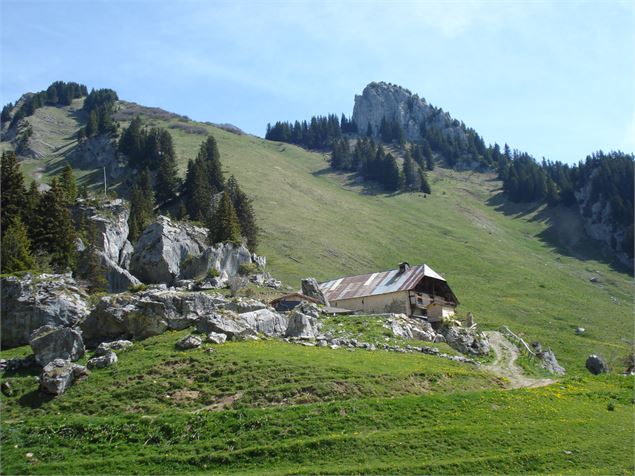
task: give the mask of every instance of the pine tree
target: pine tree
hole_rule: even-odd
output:
[[[25,199],[23,215],[25,219],[23,220],[31,237],[35,236],[35,231],[37,228],[37,209],[41,199],[41,195],[36,181],[32,179],[29,189],[26,194]]]
[[[383,172],[383,176],[381,177],[381,181],[387,191],[395,191],[399,189],[400,183],[400,171],[397,163],[395,158],[391,154],[387,154],[382,165]]]
[[[240,244],[240,227],[237,215],[230,198],[228,192],[223,192],[221,199],[208,223],[209,235],[209,239],[211,243],[223,243],[227,242],[236,244]]]
[[[77,196],[77,187],[73,170],[69,163],[67,162],[62,172],[60,179],[60,184],[66,196],[67,204],[74,204],[76,200]]]
[[[155,185],[157,203],[161,204],[167,202],[175,198],[180,187],[181,182],[178,176],[176,160],[173,155],[165,155],[161,160],[156,179],[156,187]]]
[[[129,227],[129,240],[134,243],[146,228],[152,221],[154,217],[154,196],[151,177],[148,168],[143,170],[134,186],[132,187],[130,205],[131,209],[128,221]]]
[[[185,204],[190,219],[197,221],[203,221],[208,218],[209,209],[211,202],[212,192],[208,178],[207,166],[201,158],[197,157],[197,159],[189,161],[186,175],[185,186]]]
[[[24,178],[19,165],[16,154],[12,151],[2,152],[0,168],[0,200],[1,222],[1,229],[3,233],[16,217],[20,217],[23,211],[25,190],[24,185]]]
[[[86,137],[91,137],[99,132],[99,124],[97,114],[94,110],[90,112],[88,121],[85,128],[85,133]]]
[[[73,267],[75,260],[75,243],[76,235],[71,216],[67,207],[66,194],[55,177],[51,183],[51,188],[42,197],[36,210],[37,222],[34,234],[34,243],[36,248],[46,251],[51,257],[51,263],[58,271]]]
[[[205,164],[207,171],[207,176],[212,193],[216,193],[222,191],[224,188],[224,179],[220,159],[220,153],[219,153],[216,141],[213,136],[209,136],[201,145],[197,158],[202,160]]]
[[[241,235],[245,238],[247,246],[252,252],[256,250],[258,243],[258,228],[256,224],[255,215],[252,204],[252,200],[248,198],[246,194],[240,189],[238,182],[233,175],[228,180],[226,186],[226,190],[229,195],[236,212],[237,217],[240,225]]]
[[[420,168],[418,170],[420,186],[420,191],[427,194],[431,194],[431,188],[428,181],[427,176],[427,174],[422,170],[424,169]]]
[[[409,152],[405,154],[403,165],[403,169],[404,185],[405,190],[412,191],[419,191],[420,187],[420,176],[418,172],[419,166],[414,161],[411,156]]]
[[[31,253],[31,244],[26,227],[22,222],[19,216],[15,216],[12,221],[8,226],[2,238],[1,245],[1,273],[9,273],[28,270],[34,268],[34,262]]]
[[[130,123],[128,127],[124,130],[120,138],[118,146],[120,152],[124,153],[128,157],[130,166],[138,169],[142,166],[143,158],[143,146],[144,136],[142,132],[142,123],[140,117],[136,116]]]

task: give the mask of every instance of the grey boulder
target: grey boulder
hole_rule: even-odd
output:
[[[225,343],[227,339],[227,335],[222,333],[210,332],[207,336],[207,338],[210,343],[217,344],[221,344]]]
[[[31,334],[37,329],[45,325],[49,325],[69,327],[75,325],[89,314],[89,308],[85,299],[85,295],[78,287],[74,279],[68,274],[45,274],[39,275],[27,274],[20,277],[9,276],[0,280],[1,295],[0,304],[0,310],[2,317],[0,321],[2,347],[8,348],[28,344]]]
[[[30,345],[34,353],[36,362],[41,366],[45,366],[50,362],[57,359],[75,361],[81,358],[85,354],[85,349],[81,333],[73,328],[45,325],[35,331],[32,335],[30,341]]]
[[[283,336],[288,326],[288,318],[266,308],[244,313],[238,315],[238,318],[245,327],[249,328],[258,333],[264,334],[268,336]]]
[[[59,395],[65,392],[71,386],[73,382],[87,376],[89,373],[85,367],[73,363],[67,360],[60,359],[56,359],[47,364],[42,370],[39,380],[40,390],[53,395]]]
[[[489,342],[485,334],[479,332],[473,329],[468,329],[455,325],[446,325],[441,328],[441,333],[444,337],[446,341],[451,347],[460,352],[465,354],[480,355],[485,355],[489,353],[490,347]]]
[[[301,283],[302,290],[302,294],[314,298],[324,305],[328,307],[329,303],[321,290],[317,281],[315,278],[310,277],[302,280]]]
[[[291,337],[303,339],[315,339],[319,333],[319,329],[316,321],[311,317],[294,310],[290,314],[288,325],[284,335],[287,337]]]
[[[230,339],[235,340],[254,333],[254,332],[238,320],[238,316],[230,312],[221,313],[214,313],[201,317],[197,322],[197,332],[203,333],[207,335],[213,332],[225,334]]]

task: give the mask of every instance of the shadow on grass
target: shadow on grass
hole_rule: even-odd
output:
[[[354,172],[347,172],[336,170],[329,166],[327,166],[310,174],[316,177],[326,176],[331,174],[340,176],[346,178],[345,187],[356,187],[361,188],[360,192],[362,195],[373,196],[381,196],[390,197],[398,195],[402,193],[401,191],[391,192],[386,191],[378,182],[366,179],[359,174]]]
[[[541,203],[534,202],[528,203],[515,203],[507,200],[502,190],[487,201],[487,205],[492,207],[498,212],[513,218],[525,218],[530,222],[535,222],[545,224],[547,229],[534,236],[540,241],[550,247],[559,254],[585,261],[593,260],[605,263],[612,269],[617,272],[633,274],[633,269],[622,264],[601,242],[593,240],[586,235],[582,218],[575,208],[567,207],[560,205],[553,207],[545,206]]]
[[[33,409],[36,409],[49,402],[55,398],[55,396],[41,391],[38,388],[22,395],[18,400],[19,404],[22,406],[29,407]]]

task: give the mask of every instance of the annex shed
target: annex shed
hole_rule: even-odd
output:
[[[411,267],[408,263],[402,263],[395,269],[356,276],[345,277],[325,282],[320,285],[320,289],[332,306],[372,313],[384,313],[388,312],[403,313],[410,316],[426,318],[429,322],[435,322],[454,315],[455,309],[459,302],[444,278],[427,265],[423,264]]]
[[[271,301],[270,304],[277,311],[282,312],[289,311],[294,308],[298,306],[302,301],[306,301],[311,303],[320,304],[318,300],[300,293],[295,292],[281,296]]]

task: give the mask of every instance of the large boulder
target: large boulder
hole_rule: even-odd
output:
[[[200,255],[207,249],[207,229],[184,223],[177,223],[164,216],[159,216],[156,221],[146,228],[136,243],[130,262],[130,271],[145,283],[162,283],[171,284],[180,276],[181,266],[184,262]]]
[[[248,327],[241,322],[236,314],[231,312],[224,312],[222,313],[213,313],[202,317],[198,320],[196,330],[201,333],[208,335],[213,332],[225,334],[229,339],[236,340],[255,333],[252,329]]]
[[[311,297],[319,301],[319,302],[324,305],[328,307],[329,303],[321,290],[317,281],[315,278],[310,277],[304,279],[301,281],[302,293],[303,294],[309,297]]]
[[[169,329],[179,330],[192,326],[202,316],[213,312],[227,302],[223,297],[197,292],[187,292],[159,289],[151,289],[143,292],[103,297],[92,312],[80,325],[86,342],[92,345],[96,345],[102,342],[122,337],[141,339],[162,333]]]
[[[37,329],[45,325],[62,326],[67,327],[75,325],[89,313],[89,307],[85,299],[85,295],[78,287],[74,279],[68,274],[45,274],[39,275],[27,274],[20,277],[9,276],[0,280],[1,294],[1,342],[3,347],[8,348],[28,344],[31,334]]]
[[[246,247],[223,242],[209,247],[207,240],[207,230],[187,223],[177,222],[161,215],[143,233],[137,242],[130,260],[130,272],[145,283],[164,283],[170,285],[181,279],[195,279],[207,276],[210,270],[214,269],[218,274],[221,282],[237,274],[241,265],[262,261],[259,257],[252,255]]]
[[[294,310],[290,314],[287,328],[284,336],[305,339],[315,339],[319,332],[319,328],[316,320],[311,317]]]
[[[87,376],[88,372],[85,367],[73,363],[67,360],[60,359],[56,359],[47,364],[42,370],[39,380],[41,390],[47,393],[55,395],[59,395],[63,393],[71,386],[74,381]]]
[[[267,308],[267,305],[261,302],[254,299],[242,297],[237,297],[225,305],[225,309],[233,311],[239,314],[255,311]]]
[[[254,311],[239,314],[238,318],[243,325],[258,333],[264,334],[268,336],[283,336],[288,326],[288,318],[268,309],[259,309]]]
[[[416,319],[411,318],[403,314],[392,314],[384,325],[384,327],[389,328],[395,337],[418,340],[429,342],[434,342],[438,336],[429,323]]]
[[[609,368],[605,361],[600,357],[594,354],[588,357],[585,364],[587,369],[594,375],[598,375],[602,373],[609,373]]]
[[[192,335],[187,335],[175,343],[176,347],[181,350],[187,350],[200,347],[202,344],[202,340],[200,337]]]
[[[84,356],[85,348],[81,333],[73,328],[63,327],[58,327],[51,325],[46,325],[34,331],[30,339],[30,345],[35,356],[36,361],[39,365],[43,366],[56,359],[75,361]]]

